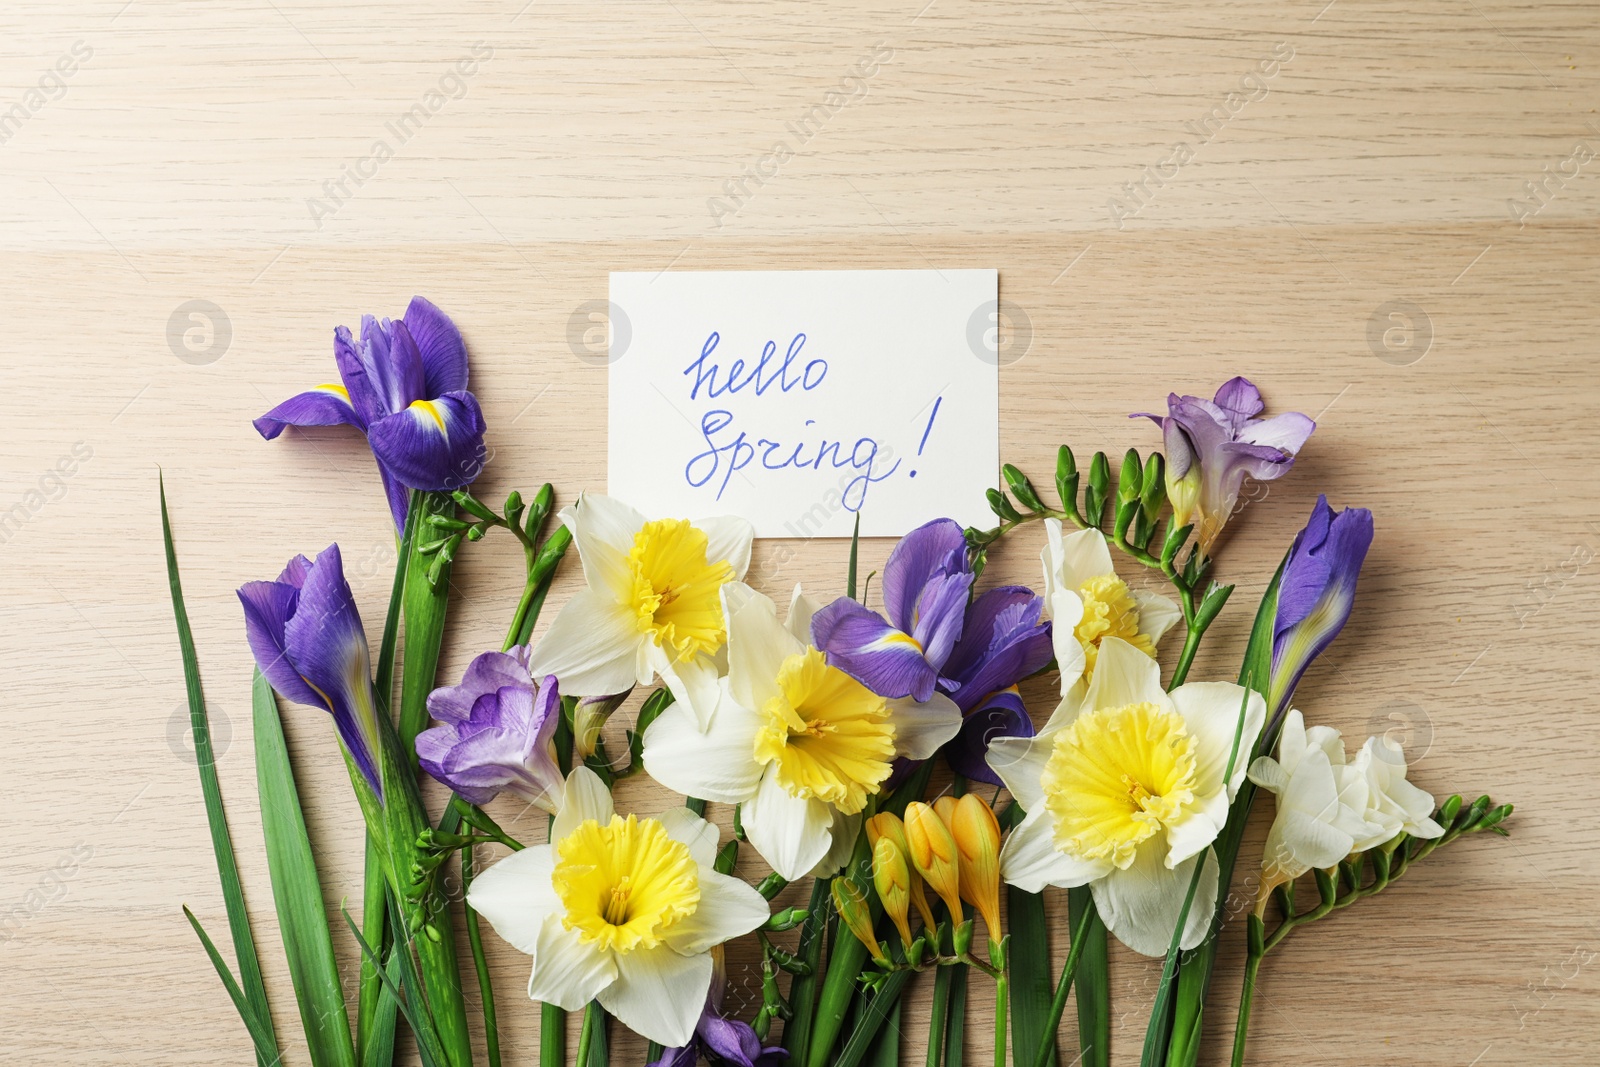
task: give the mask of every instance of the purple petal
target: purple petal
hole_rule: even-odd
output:
[[[427,710],[434,720],[466,721],[471,718],[473,706],[479,697],[507,686],[525,686],[531,691],[533,683],[526,669],[525,663],[512,654],[490,650],[475,657],[463,674],[461,682],[455,686],[437,688],[427,697]]]
[[[363,425],[369,425],[390,412],[374,381],[369,365],[368,345],[365,340],[357,341],[347,327],[337,326],[334,333],[334,352],[336,364],[353,408],[358,413]]]
[[[664,1050],[661,1057],[647,1065],[647,1067],[695,1067],[699,1057],[699,1043],[697,1039],[691,1038],[690,1043],[686,1046]]]
[[[1034,735],[1035,729],[1019,695],[1013,689],[993,696],[990,701],[966,718],[960,731],[945,749],[947,759],[954,771],[972,780],[997,785],[1003,784],[984,758],[989,742],[1000,737],[1029,737]]]
[[[414,401],[426,398],[424,370],[420,353],[404,321],[378,320],[367,314],[363,319],[363,362],[368,375],[387,412],[391,414],[402,411]]]
[[[1266,419],[1252,421],[1241,429],[1237,436],[1239,441],[1251,445],[1266,446],[1279,449],[1292,455],[1298,453],[1315,428],[1315,422],[1305,415],[1295,412],[1289,412]]]
[[[264,439],[273,440],[288,426],[318,426],[351,425],[364,430],[365,424],[351,404],[343,387],[328,385],[304,392],[288,399],[253,421],[253,425]]]
[[[961,685],[951,696],[964,713],[969,713],[992,694],[1007,689],[1046,666],[1052,657],[1051,623],[1042,620],[1043,600],[1025,586],[1009,586],[989,590],[975,599],[968,611],[962,638],[943,668],[944,674]]]
[[[466,350],[459,330],[450,317],[425,298],[416,295],[402,318],[419,352],[424,375],[424,396],[433,397],[468,389],[468,362]]]
[[[1353,507],[1335,515],[1321,496],[1306,528],[1296,537],[1280,580],[1279,600],[1274,629],[1274,648],[1270,696],[1274,717],[1286,707],[1303,673],[1337,636],[1351,613],[1359,574],[1374,535],[1371,511]]]
[[[934,578],[953,573],[968,572],[963,527],[949,519],[936,519],[912,531],[899,541],[888,559],[883,576],[882,593],[889,620],[907,634],[915,631],[917,623],[917,607],[925,586]]]
[[[411,488],[425,490],[455,490],[470,484],[482,470],[487,455],[484,443],[485,424],[477,401],[470,392],[454,392],[432,400],[419,400],[402,410],[379,420],[369,428],[369,442],[378,461],[398,480]]]
[[[1215,394],[1214,405],[1224,413],[1229,427],[1235,435],[1264,409],[1264,403],[1256,386],[1244,377],[1234,377],[1222,385]]]
[[[922,648],[923,657],[936,671],[942,667],[962,633],[969,591],[975,577],[970,573],[952,573],[933,578],[924,587],[915,612],[915,626],[910,634]]]
[[[298,588],[285,582],[255,581],[240,587],[237,593],[244,610],[247,638],[258,667],[276,691],[293,702],[329,711],[333,710],[304,682],[287,657],[284,645],[284,628],[295,612],[299,596]]]
[[[397,532],[403,534],[409,509],[410,490],[385,468],[380,460],[377,464],[381,482]]]
[[[875,693],[888,698],[912,696],[921,702],[931,697],[938,679],[937,672],[928,663],[915,641],[857,602],[846,598],[839,598],[818,611],[811,620],[814,645],[827,653],[828,662],[849,674]]]

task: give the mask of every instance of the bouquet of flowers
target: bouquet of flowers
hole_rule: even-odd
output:
[[[1070,447],[1059,448],[1054,507],[1014,465],[988,497],[998,524],[979,530],[936,517],[897,543],[872,598],[852,540],[840,596],[825,602],[796,586],[778,602],[745,582],[753,530],[742,518],[651,518],[607,496],[581,492],[557,513],[552,485],[492,506],[472,493],[488,449],[460,332],[446,314],[419,296],[401,316],[334,332],[339,379],[283,402],[254,423],[269,440],[290,426],[352,425],[368,439],[396,530],[399,560],[375,658],[335,543],[237,591],[255,662],[253,736],[270,888],[308,1055],[317,1067],[392,1065],[402,1021],[426,1067],[502,1063],[497,1013],[517,1011],[492,989],[483,926],[533,960],[526,995],[540,1004],[540,1065],[568,1064],[566,1013],[583,1013],[573,1063],[606,1065],[612,1020],[648,1039],[653,1067],[898,1064],[903,997],[917,983],[932,997],[926,1063],[961,1064],[971,981],[992,995],[995,1067],[1050,1067],[1074,995],[1079,1062],[1109,1063],[1108,935],[1163,964],[1140,1063],[1196,1064],[1218,941],[1242,913],[1247,956],[1232,1062],[1243,1063],[1251,1002],[1264,957],[1298,929],[1384,889],[1439,847],[1483,829],[1502,834],[1511,805],[1435,799],[1409,780],[1402,746],[1375,736],[1354,751],[1292,704],[1297,682],[1348,620],[1374,524],[1370,511],[1317,504],[1263,595],[1236,679],[1191,681],[1196,652],[1234,590],[1211,577],[1244,485],[1287,475],[1315,424],[1293,412],[1265,418],[1257,387],[1236,377],[1209,399],[1172,395],[1158,424],[1164,452],[1126,452],[1116,479],[1103,452],[1081,470]],[[366,823],[366,877],[359,914],[328,915],[280,718],[280,699],[326,712]],[[207,809],[236,961],[232,966],[185,908],[265,1067],[282,1061],[212,760],[204,704],[163,494],[166,555]],[[505,634],[449,685],[437,678],[451,572],[464,548],[502,529],[527,563]],[[1033,530],[1042,534],[1042,587],[982,583],[990,549]],[[743,1020],[726,1003],[724,945],[742,937],[760,948],[760,1007]],[[1243,857],[1255,894],[1234,907],[1230,891],[1258,790],[1273,794],[1275,811],[1262,855]],[[613,784],[640,772],[685,798],[655,814],[618,810]],[[548,813],[544,841],[517,841],[484,809],[502,795]],[[549,588],[575,545],[582,581],[538,641],[531,641]],[[335,961],[335,930],[363,959],[355,1004],[347,1004]],[[1065,958],[1052,960],[1046,888],[1066,889]],[[1060,702],[1037,724],[1018,683],[1047,675]],[[623,707],[638,708],[621,753],[607,752],[603,728]],[[423,805],[420,774],[451,791],[437,818]],[[744,848],[772,871],[754,885],[734,873]],[[731,809],[731,839],[704,817],[711,804]],[[1163,642],[1182,645],[1165,683],[1156,655]],[[469,1002],[482,1016],[482,1048],[473,1041]],[[1150,579],[1130,584],[1117,559]],[[951,784],[929,796],[939,766]]]

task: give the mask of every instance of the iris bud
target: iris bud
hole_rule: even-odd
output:
[[[913,802],[907,806],[904,821],[909,856],[915,869],[944,902],[953,922],[960,922],[963,915],[959,890],[960,881],[959,862],[956,846],[949,829],[933,808],[921,802]]]
[[[999,857],[1001,834],[997,819],[990,807],[974,794],[968,793],[956,802],[950,821],[950,827],[960,858],[960,895],[982,915],[990,940],[998,940],[1002,935],[999,916]]]

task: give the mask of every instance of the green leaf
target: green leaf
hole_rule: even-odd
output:
[[[189,908],[184,904],[183,912],[199,938],[223,985],[252,1038],[258,1059],[274,1062],[279,1058],[270,1022],[265,1023],[258,1017],[221,957],[212,941]]]
[[[816,878],[813,882],[807,917],[802,926],[796,954],[808,967],[807,973],[792,980],[788,998],[794,1015],[784,1028],[784,1044],[790,1052],[790,1063],[803,1066],[807,1060],[812,1023],[818,1005],[819,975],[829,907],[830,878]]]
[[[414,739],[427,722],[426,699],[434,687],[448,601],[450,565],[443,566],[436,586],[427,579],[432,564],[418,552],[410,556],[402,597],[406,642],[401,692],[399,735],[407,757],[415,767]],[[424,522],[433,515],[450,513],[456,504],[448,493],[412,491],[409,514],[418,522]],[[408,518],[408,527],[412,526],[412,518]]]
[[[1056,1035],[1045,1033],[1052,998],[1049,932],[1042,895],[1007,885],[1008,924],[1012,948],[1010,955],[1010,1012],[1013,1037],[1013,1054],[1016,1064],[1034,1064],[1041,1041],[1048,1040],[1054,1047]]]
[[[859,540],[860,514],[857,510],[855,518],[848,561],[846,589],[846,596],[851,599],[855,599],[857,588],[858,554]]]
[[[866,1058],[867,1067],[899,1067],[901,1056],[901,1021],[903,1002],[896,1000],[884,1024]]]
[[[1069,928],[1076,930],[1085,912],[1093,913],[1083,934],[1084,946],[1075,981],[1076,1008],[1079,1024],[1080,1064],[1084,1067],[1106,1067],[1110,1062],[1110,988],[1108,938],[1106,927],[1098,915],[1090,890],[1084,886],[1068,890]]]
[[[962,1067],[964,1056],[964,1035],[966,1015],[967,988],[969,967],[964,963],[947,968],[952,972],[950,987],[950,1002],[945,1042],[944,1067]],[[1013,1063],[1021,1062],[1014,1059]]]
[[[186,612],[164,490],[164,477],[158,482],[167,576],[183,665],[196,757],[213,850],[240,974],[244,1000],[265,1028],[265,1042],[257,1040],[257,1058],[261,1067],[274,1065],[279,1055],[269,1007],[222,800],[193,637]]]
[[[376,951],[365,939],[347,911],[342,911],[343,916],[350,931],[360,947],[365,959],[374,965],[386,990],[395,1000],[401,1013],[417,1039],[418,1051],[425,1067],[443,1067],[444,1063],[432,1022],[416,994],[417,981],[410,957],[403,944],[397,944],[388,968],[383,967],[377,957]],[[396,988],[394,970],[399,970],[400,988]]]
[[[253,680],[253,726],[257,775],[267,859],[280,931],[311,1060],[315,1067],[354,1067],[356,1060],[316,864],[314,860],[274,693],[258,669]]]

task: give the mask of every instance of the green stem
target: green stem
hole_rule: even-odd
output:
[[[793,978],[790,985],[789,996],[793,1017],[784,1028],[784,1042],[790,1051],[790,1063],[804,1065],[807,1060],[812,1025],[818,1003],[822,953],[827,922],[831,878],[817,878],[813,883],[807,918],[802,925],[796,953],[809,968],[808,973]]]
[[[954,968],[940,966],[936,973],[928,1032],[926,1067],[942,1067],[947,1016]]]
[[[519,644],[526,644],[530,638],[557,567],[572,541],[570,530],[563,526],[552,532],[536,555],[530,554],[525,586],[501,651],[507,651]]]
[[[1059,980],[1043,1032],[1048,1035],[1055,1033],[1059,1025],[1073,980],[1087,941],[1086,935],[1094,912],[1086,910],[1072,933],[1069,953]],[[1047,1040],[1042,1042],[1034,1060],[1033,1067],[1047,1067],[1054,1052],[1053,1042]]]
[[[469,846],[460,852],[464,917],[478,982],[485,1028],[486,1055],[489,1067],[500,1067],[501,1060],[497,1019],[492,982],[483,947],[478,913],[465,903],[474,875],[473,847]]]
[[[585,1010],[582,1022],[576,1060],[577,1067],[587,1067],[596,1033],[600,1024],[600,1009],[598,1003],[591,1001]]]
[[[1009,986],[1007,975],[1003,971],[996,981],[995,1035],[994,1067],[1006,1067],[1006,1048]]]
[[[1263,926],[1260,916],[1250,915],[1249,950],[1246,963],[1231,1060],[1232,1067],[1242,1067],[1250,1015],[1261,962],[1268,948],[1261,935]]]

